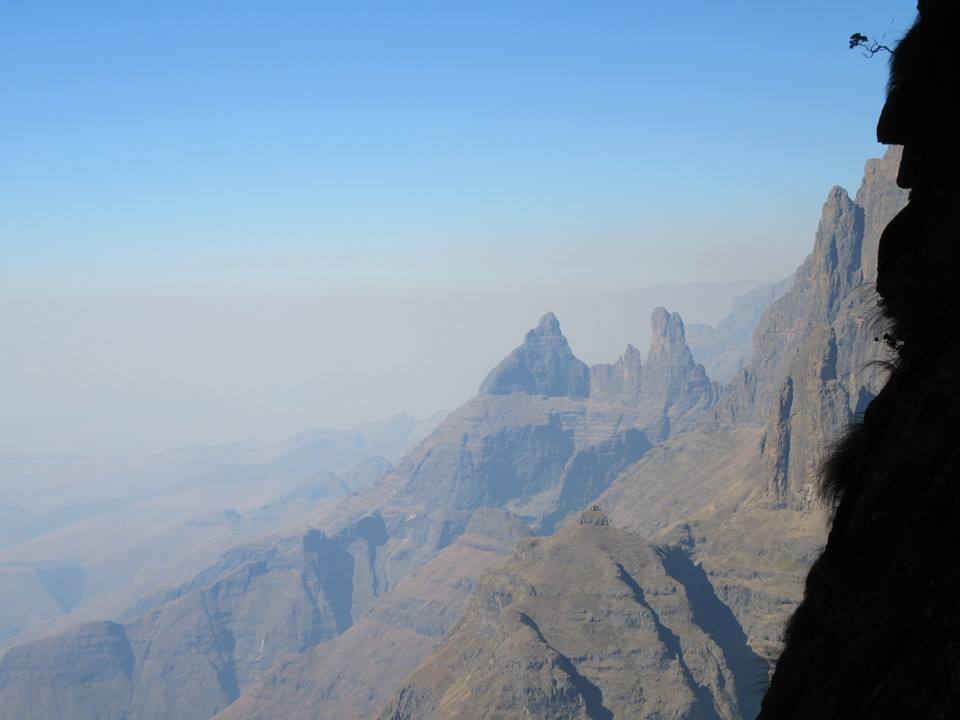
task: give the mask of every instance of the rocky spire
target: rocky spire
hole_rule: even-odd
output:
[[[559,322],[553,313],[548,312],[541,319],[538,325],[526,334],[523,344],[510,353],[502,362],[493,369],[480,386],[480,394],[503,395],[518,392],[551,396],[563,396],[582,399],[589,395],[590,388],[589,369],[582,361],[575,357],[561,331]]]
[[[652,331],[651,342],[641,381],[640,393],[645,403],[662,408],[661,435],[665,437],[670,434],[673,420],[693,409],[707,407],[715,402],[719,394],[719,389],[708,377],[703,367],[695,362],[686,341],[683,321],[678,313],[669,313],[664,307],[658,307],[653,312],[651,320]]]
[[[663,307],[658,307],[652,312],[651,323],[651,341],[647,360],[648,364],[655,364],[663,362],[672,363],[676,361],[684,365],[692,364],[692,356],[687,348],[683,321],[678,313],[670,313]]]
[[[878,321],[877,298],[872,279],[876,276],[877,246],[880,230],[906,199],[906,193],[896,187],[898,149],[890,149],[882,159],[869,160],[855,202],[843,188],[833,187],[824,204],[813,251],[797,271],[792,288],[766,311],[754,334],[753,362],[723,404],[743,420],[764,422],[768,429],[760,451],[774,506],[807,509],[815,503],[815,479],[835,437],[848,425],[878,391],[885,377],[882,370],[883,346],[872,339],[884,332]]]

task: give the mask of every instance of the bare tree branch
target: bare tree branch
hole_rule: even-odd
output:
[[[863,56],[870,58],[882,51],[893,54],[893,50],[889,46],[880,43],[876,40],[868,37],[860,33],[855,33],[850,36],[849,43],[849,49],[859,48],[863,48]]]

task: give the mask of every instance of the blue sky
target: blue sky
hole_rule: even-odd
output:
[[[865,59],[845,46],[853,30],[895,39],[914,15],[910,2],[443,2],[37,2],[0,5],[0,249],[0,284],[11,290],[311,289],[463,285],[482,287],[561,283],[622,287],[704,280],[771,279],[788,273],[808,250],[820,204],[832,183],[856,184],[864,159],[879,152],[872,135],[885,81],[885,58]]]
[[[788,2],[561,2],[340,2],[232,1],[96,2],[0,2],[0,398],[0,454],[140,452],[184,444],[279,438],[311,426],[343,426],[404,411],[422,416],[457,407],[546,310],[556,312],[576,354],[588,362],[614,361],[628,342],[645,349],[651,308],[663,303],[689,321],[717,322],[736,292],[789,275],[810,251],[822,203],[834,183],[855,191],[865,159],[882,153],[873,136],[886,80],[886,57],[865,58],[846,47],[855,30],[893,42],[913,19],[910,1]]]

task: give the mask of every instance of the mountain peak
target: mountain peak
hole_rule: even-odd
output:
[[[559,321],[553,312],[546,312],[541,318],[536,328],[529,332],[544,335],[562,336]]]
[[[671,356],[679,354],[683,356],[690,354],[686,341],[684,325],[680,315],[676,312],[670,313],[663,307],[657,307],[653,311],[651,319],[651,343],[647,362],[656,362],[658,358],[665,356]]]
[[[486,377],[480,388],[480,394],[504,395],[516,392],[539,395],[583,398],[588,396],[590,388],[589,368],[574,355],[561,331],[559,321],[553,313],[548,312],[540,320],[537,326],[526,334],[522,345],[514,350]]]
[[[643,397],[654,401],[656,405],[663,408],[662,425],[659,432],[661,438],[670,434],[671,419],[678,419],[692,409],[708,407],[717,400],[719,389],[708,378],[703,367],[695,362],[686,341],[684,324],[678,312],[670,313],[663,307],[657,307],[652,314],[651,321],[652,335],[646,363],[643,370],[641,385],[641,393]]]

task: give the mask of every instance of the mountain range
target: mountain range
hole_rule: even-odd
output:
[[[695,359],[681,316],[658,307],[651,317],[651,343],[645,355],[630,345],[614,363],[589,366],[578,359],[549,312],[480,384],[478,395],[447,416],[378,480],[339,488],[339,498],[316,502],[345,475],[343,468],[312,490],[299,475],[269,502],[219,515],[214,522],[248,526],[169,574],[146,571],[149,578],[96,620],[63,629],[48,623],[35,641],[19,642],[0,660],[0,706],[17,718],[160,718],[377,717],[736,718],[754,715],[786,620],[801,598],[805,574],[825,540],[827,514],[814,490],[818,469],[839,430],[855,420],[883,383],[874,284],[879,231],[907,199],[894,183],[899,152],[892,148],[883,159],[870,161],[855,199],[838,187],[827,194],[812,253],[790,280],[744,298],[717,328],[695,332],[698,356],[725,379],[722,385]],[[77,561],[90,579],[91,554]]]
[[[422,439],[443,418],[442,414],[421,421],[404,415],[346,430],[310,430],[273,445],[250,441],[221,446],[190,446],[143,458],[43,457],[2,463],[0,523],[0,650],[79,621],[119,615],[146,593],[187,580],[232,546],[303,521],[324,504],[349,495],[379,480],[408,447]]]

